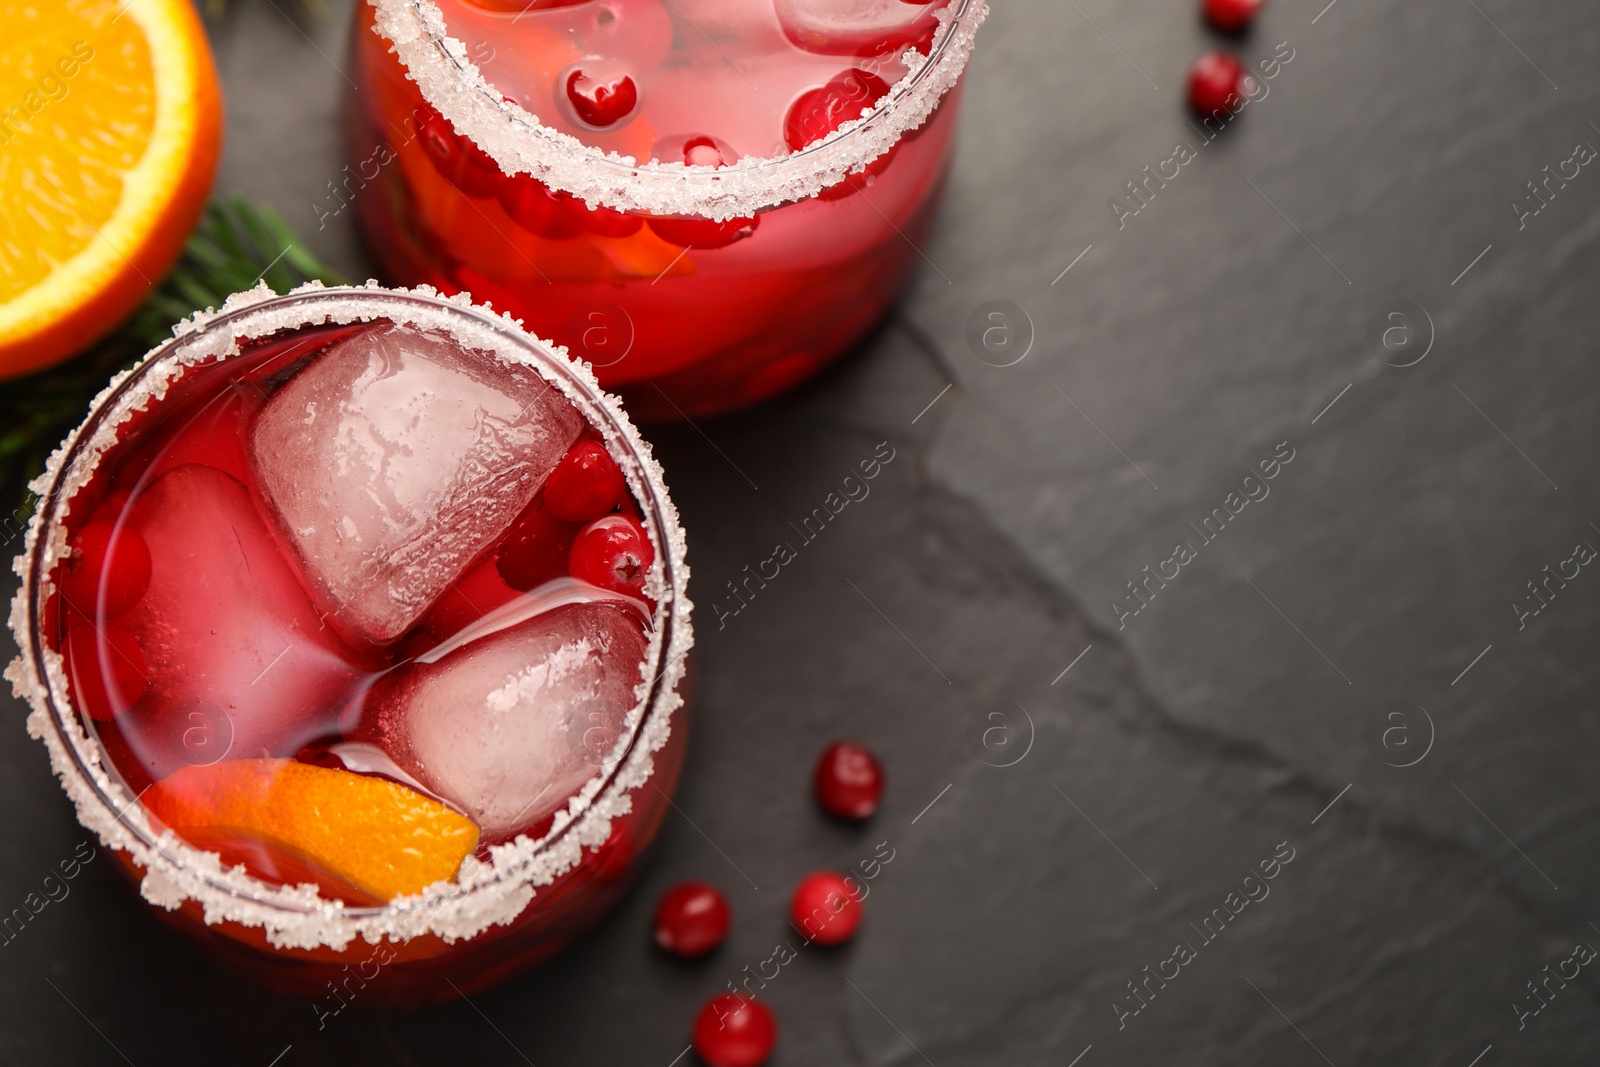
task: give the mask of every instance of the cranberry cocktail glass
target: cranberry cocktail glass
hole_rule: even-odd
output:
[[[525,320],[531,330],[564,344],[640,417],[670,419],[735,409],[787,390],[843,353],[879,320],[918,260],[943,188],[966,60],[987,9],[981,0],[365,0],[357,8],[346,140],[350,164],[327,198],[328,212],[354,208],[373,254],[396,280],[469,293]]]
[[[270,985],[308,995],[421,1001],[484,987],[558,951],[616,901],[661,822],[682,761],[686,724],[680,691],[692,637],[682,530],[654,460],[625,415],[588,373],[502,316],[433,291],[308,286],[280,298],[261,288],[196,317],[104,392],[34,486],[41,497],[18,568],[23,580],[10,619],[22,653],[7,673],[81,818],[169,920]]]

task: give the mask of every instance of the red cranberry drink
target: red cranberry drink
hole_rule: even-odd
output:
[[[585,370],[465,299],[415,292],[311,286],[281,298],[259,289],[197,318],[104,393],[42,477],[11,621],[23,653],[9,672],[84,824],[121,858],[149,901],[272,984],[317,996],[357,971],[373,998],[437,998],[492,983],[567,943],[622,892],[634,857],[654,836],[680,765],[685,730],[678,691],[691,638],[682,535],[657,467],[625,416]]]
[[[921,255],[943,183],[958,108],[960,77],[987,7],[977,0],[366,0],[358,5],[348,123],[349,168],[326,200],[329,214],[353,203],[373,253],[394,277],[488,300],[569,347],[641,417],[670,418],[708,414],[753,403],[791,387],[841,354],[878,320]]]

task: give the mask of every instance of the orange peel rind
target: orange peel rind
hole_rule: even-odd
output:
[[[251,841],[328,872],[323,884],[344,882],[382,901],[417,893],[432,884],[455,877],[464,858],[476,847],[479,835],[475,823],[445,805],[386,779],[283,759],[250,759],[187,767],[153,784],[142,798],[146,808],[156,820],[199,848],[215,848],[218,841]],[[233,850],[223,849],[225,863]]]
[[[176,259],[206,202],[220,149],[222,122],[221,94],[206,34],[189,0],[0,0],[0,21],[8,30],[0,45],[0,378],[23,374],[64,359],[106,335],[134,310]]]

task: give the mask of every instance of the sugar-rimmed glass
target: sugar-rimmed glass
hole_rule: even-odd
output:
[[[491,984],[557,951],[595,920],[620,895],[664,815],[682,760],[687,723],[680,691],[692,638],[683,535],[658,467],[626,416],[585,369],[561,358],[500,315],[426,290],[311,286],[280,297],[262,289],[232,298],[221,311],[199,315],[103,392],[34,486],[41,495],[17,568],[23,579],[10,619],[22,653],[6,674],[30,705],[29,732],[42,740],[80,818],[139,883],[143,897],[210,948],[273,986],[316,996],[358,970],[363,993],[373,999],[436,999]],[[101,463],[114,464],[117,447],[135,438],[167,399],[203,377],[244,369],[267,342],[294,331],[378,319],[449,334],[465,349],[532,369],[570,402],[599,433],[641,507],[640,519],[657,549],[646,585],[656,606],[637,702],[612,743],[589,758],[596,772],[535,841],[523,836],[464,862],[458,877],[382,906],[356,906],[323,898],[308,888],[269,884],[155,827],[72,702],[62,657],[45,638],[46,610],[79,495],[92,488]]]
[[[932,13],[939,23],[924,52],[909,49],[887,57],[896,79],[860,118],[822,123],[827,132],[800,148],[744,155],[710,166],[654,158],[639,144],[605,151],[535,117],[550,106],[514,104],[479,69],[488,40],[461,41],[450,16],[429,0],[372,0],[357,7],[346,141],[350,164],[327,198],[329,211],[355,210],[372,252],[394,278],[472,294],[510,312],[592,364],[602,384],[619,392],[637,416],[649,418],[699,416],[751,404],[790,388],[841,355],[880,318],[917,262],[941,196],[959,102],[961,75],[986,8],[982,0],[950,0]],[[518,17],[516,5],[499,3],[509,21]],[[841,54],[839,68],[867,61]],[[572,7],[605,9],[607,0]]]

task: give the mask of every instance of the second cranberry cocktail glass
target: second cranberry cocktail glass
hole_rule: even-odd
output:
[[[347,98],[348,169],[335,194],[356,211],[372,252],[395,278],[473,294],[569,347],[642,418],[690,417],[745,406],[790,388],[841,354],[881,317],[918,258],[942,189],[959,99],[959,79],[987,7],[980,0],[367,0],[359,4],[353,44],[355,90]]]
[[[144,897],[209,946],[276,986],[316,996],[410,999],[443,998],[497,981],[566,945],[616,899],[664,815],[685,746],[680,687],[691,640],[682,532],[648,448],[593,378],[495,314],[426,291],[309,287],[280,298],[260,289],[199,317],[104,393],[42,477],[11,623],[23,653],[8,672],[83,822],[138,880]]]

